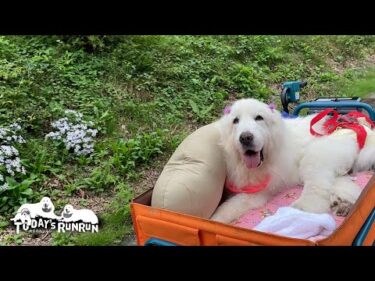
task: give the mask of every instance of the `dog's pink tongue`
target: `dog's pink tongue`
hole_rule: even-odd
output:
[[[247,167],[248,168],[250,169],[258,167],[261,161],[260,152],[259,152],[255,154],[250,156],[249,155],[245,155],[244,158],[245,163]]]

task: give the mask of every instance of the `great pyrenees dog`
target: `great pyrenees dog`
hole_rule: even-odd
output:
[[[221,143],[225,157],[227,169],[227,177],[226,186],[235,189],[235,193],[218,207],[211,219],[219,222],[230,223],[251,209],[260,207],[266,203],[270,197],[291,185],[304,184],[303,193],[291,206],[308,212],[319,213],[331,212],[345,217],[360,194],[360,190],[349,176],[350,171],[359,171],[371,169],[375,163],[375,132],[366,127],[367,135],[365,146],[359,150],[355,131],[348,129],[341,129],[329,135],[315,136],[310,133],[310,122],[315,115],[295,118],[282,118],[281,113],[266,104],[254,99],[242,99],[233,103],[220,120],[216,123],[221,133]],[[250,193],[237,192],[249,188],[255,191]],[[316,130],[321,129],[321,125],[317,124]]]

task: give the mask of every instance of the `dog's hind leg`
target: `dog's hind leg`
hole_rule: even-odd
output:
[[[308,212],[321,213],[329,212],[331,205],[331,197],[334,186],[337,185],[334,189],[339,188],[337,182],[341,182],[336,178],[346,175],[352,168],[357,155],[358,147],[355,139],[342,137],[338,138],[331,136],[327,136],[315,141],[306,148],[306,152],[300,164],[300,174],[304,184],[304,188],[300,198],[294,202],[292,206]]]
[[[332,188],[332,194],[331,192],[330,203],[331,201],[330,207],[333,213],[339,216],[346,216],[355,202],[358,198],[361,192],[360,189],[355,182],[353,182],[349,176],[344,176],[336,178],[335,182]]]

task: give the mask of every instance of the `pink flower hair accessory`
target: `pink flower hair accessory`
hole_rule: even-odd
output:
[[[231,106],[229,105],[225,107],[223,112],[225,115],[230,114],[231,110]]]
[[[274,103],[270,103],[269,105],[268,103],[268,106],[271,110],[273,113],[276,108],[276,105]]]

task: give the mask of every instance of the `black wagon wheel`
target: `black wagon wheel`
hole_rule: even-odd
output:
[[[283,89],[280,95],[282,105],[283,109],[286,113],[289,113],[288,104],[289,103],[288,100],[287,93],[288,95],[289,88],[283,88]]]

